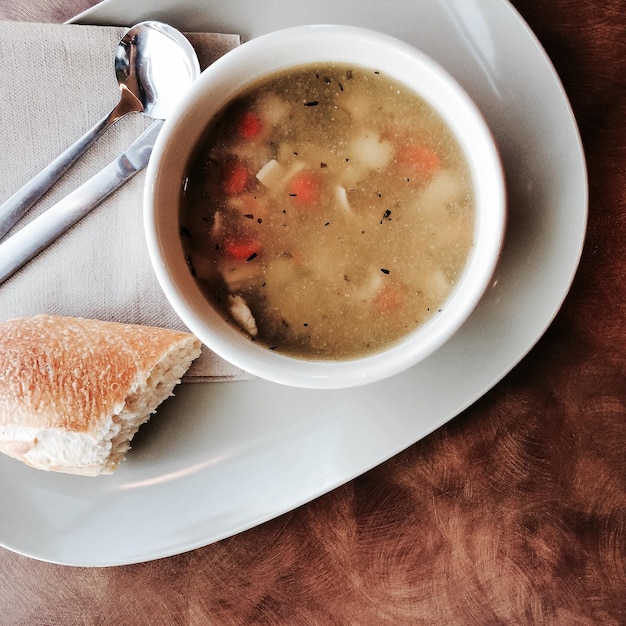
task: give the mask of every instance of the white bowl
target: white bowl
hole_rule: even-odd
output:
[[[374,382],[403,371],[434,352],[461,327],[481,299],[492,277],[502,245],[506,219],[506,207],[503,171],[492,136],[477,108],[458,84],[430,58],[404,42],[370,30],[348,26],[316,25],[291,28],[271,33],[252,40],[229,52],[204,71],[164,126],[158,138],[147,171],[144,204],[144,217],[147,243],[152,263],[162,289],[179,317],[201,341],[218,355],[249,373],[274,382],[306,388],[342,388]],[[209,304],[189,271],[179,236],[178,196],[185,166],[193,149],[212,117],[235,96],[258,79],[289,67],[320,61],[347,63],[380,70],[411,88],[435,108],[451,128],[469,163],[475,195],[475,223],[474,244],[464,271],[438,314],[400,341],[379,353],[347,361],[316,361],[300,359],[276,353],[248,339]]]

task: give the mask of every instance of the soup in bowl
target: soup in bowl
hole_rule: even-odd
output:
[[[148,168],[145,201],[145,219],[148,248],[160,285],[181,319],[215,353],[251,374],[279,383],[312,388],[339,388],[376,381],[404,370],[432,353],[458,330],[483,296],[497,263],[505,226],[505,196],[502,170],[491,134],[472,101],[452,78],[428,57],[402,42],[373,31],[343,26],[307,26],[283,30],[254,39],[225,55],[206,70],[162,130]]]

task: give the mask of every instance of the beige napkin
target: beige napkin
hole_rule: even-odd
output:
[[[113,65],[114,50],[127,28],[52,24],[0,23],[0,56],[3,60],[3,70],[0,74],[0,204],[69,145],[108,113],[120,98]],[[142,190],[145,172],[140,172],[123,187],[0,287],[0,321],[43,313],[76,316],[186,330],[163,295],[151,269],[144,239],[142,220]],[[153,121],[140,114],[130,114],[116,123],[47,194],[16,227],[14,231],[70,192],[120,154]],[[206,349],[188,373],[188,380],[230,380],[250,377]],[[188,35],[203,68],[240,42],[239,36],[193,33]]]

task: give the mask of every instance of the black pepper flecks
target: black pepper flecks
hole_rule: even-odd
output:
[[[179,231],[181,235],[186,237],[190,239],[192,238],[191,233],[186,227],[180,227],[180,231]]]
[[[391,221],[391,212],[388,208],[383,214],[381,221],[380,219],[380,224],[382,224],[384,220]]]
[[[248,262],[249,262],[257,258],[258,254],[256,252],[252,254],[245,260]]]
[[[313,101],[309,101],[304,103],[304,106],[309,107],[319,106],[319,101],[315,100]]]
[[[387,275],[390,274],[390,270],[385,268],[381,268],[381,272]]]

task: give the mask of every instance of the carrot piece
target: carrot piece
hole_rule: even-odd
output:
[[[242,193],[247,189],[249,181],[249,173],[245,166],[237,161],[235,161],[226,165],[223,172],[222,184],[222,188],[225,193],[229,195],[237,195]]]
[[[260,117],[251,111],[248,111],[244,113],[239,121],[238,128],[239,135],[244,138],[249,139],[255,138],[261,132],[262,126]]]
[[[245,239],[239,240],[229,239],[224,244],[224,250],[227,255],[238,260],[247,260],[259,253],[260,247],[258,242],[253,239]]]
[[[440,160],[439,156],[435,151],[428,147],[420,144],[410,144],[400,149],[400,159],[402,163],[422,174],[431,175],[440,168]]]
[[[298,203],[305,204],[310,204],[318,200],[321,194],[321,182],[318,176],[309,172],[299,172],[290,180],[288,187],[288,192]]]
[[[389,284],[382,287],[373,300],[373,305],[375,310],[380,313],[389,313],[400,310],[404,302],[404,292],[396,285]]]

